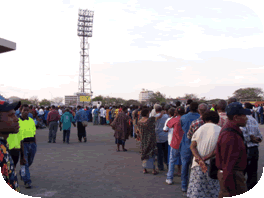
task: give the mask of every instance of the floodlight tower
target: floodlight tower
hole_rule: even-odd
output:
[[[79,71],[79,79],[78,92],[83,94],[80,95],[90,95],[91,98],[92,96],[91,83],[90,64],[89,57],[89,53],[88,49],[89,49],[88,37],[92,37],[93,21],[94,11],[89,10],[85,10],[79,9],[78,26],[78,36],[80,37],[81,41],[81,46],[80,44],[81,49],[80,54],[81,57]],[[79,105],[79,94],[77,98],[78,103]],[[84,103],[83,101],[83,105],[84,107]]]

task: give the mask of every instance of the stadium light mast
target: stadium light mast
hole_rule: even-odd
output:
[[[82,95],[88,95],[92,98],[91,81],[90,67],[89,54],[89,48],[88,37],[92,37],[94,11],[89,10],[87,9],[85,10],[79,9],[78,23],[77,34],[80,38],[81,39],[81,43],[80,48],[81,46],[80,57],[81,57],[79,71],[79,79],[78,92],[83,94],[78,94],[77,99],[79,105],[79,96]],[[83,105],[84,107],[84,103],[83,101]]]

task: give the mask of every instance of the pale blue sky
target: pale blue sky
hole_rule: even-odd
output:
[[[241,87],[259,87],[264,88],[264,62],[262,57],[264,52],[263,31],[263,16],[257,1],[220,1],[216,0],[182,1],[175,0],[153,1],[88,1],[80,0],[46,1],[41,3],[31,0],[26,3],[22,1],[0,1],[0,8],[0,27],[0,37],[17,43],[17,51],[0,54],[0,63],[6,73],[0,79],[0,92],[7,97],[13,96],[26,97],[37,95],[39,99],[72,95],[78,88],[80,40],[77,35],[78,8],[94,10],[94,28],[93,37],[89,38],[90,46],[90,61],[92,80],[92,90],[95,96],[100,95],[118,97],[129,99],[137,99],[142,88],[160,92],[172,97],[182,96],[186,93],[196,93],[199,97],[214,98],[227,98],[237,89]]]

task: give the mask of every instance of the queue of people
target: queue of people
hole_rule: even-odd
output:
[[[140,150],[143,172],[145,174],[149,173],[147,169],[152,169],[152,173],[155,175],[164,170],[165,164],[167,168],[166,183],[170,185],[173,183],[174,170],[176,164],[181,181],[181,187],[184,196],[191,197],[229,197],[241,194],[253,188],[257,182],[257,176],[259,152],[258,147],[263,138],[260,132],[257,120],[252,117],[252,106],[249,102],[243,105],[234,98],[230,98],[228,102],[221,100],[211,108],[205,103],[200,104],[189,100],[189,104],[184,107],[179,105],[174,107],[163,105],[155,104],[153,109],[146,107],[140,106],[132,112],[132,125],[133,137],[140,142]],[[115,141],[123,141],[127,139],[117,136]],[[127,118],[119,122],[128,126]],[[157,170],[155,164],[155,158],[157,158]],[[116,135],[118,130],[113,126]],[[119,128],[119,132],[124,129]],[[180,156],[180,163],[178,159]]]
[[[263,138],[260,132],[257,118],[253,117],[252,105],[248,102],[243,106],[232,97],[228,102],[221,100],[211,108],[205,103],[199,104],[189,99],[185,107],[179,102],[175,105],[155,104],[153,108],[145,106],[104,106],[91,108],[78,106],[77,109],[51,106],[51,108],[33,107],[19,102],[10,104],[7,100],[0,100],[0,164],[5,181],[16,191],[20,192],[15,169],[20,157],[21,170],[19,174],[26,188],[31,188],[31,181],[29,169],[33,162],[37,149],[35,133],[38,126],[33,118],[49,127],[48,143],[56,143],[56,134],[59,127],[63,132],[63,143],[70,143],[71,124],[77,128],[79,142],[87,142],[86,129],[89,121],[96,125],[110,125],[114,131],[114,139],[117,146],[116,151],[119,152],[122,145],[122,151],[126,153],[125,142],[131,137],[140,142],[140,153],[142,164],[143,174],[149,173],[148,169],[152,169],[152,174],[156,175],[166,170],[166,177],[165,182],[169,185],[173,184],[175,165],[177,165],[177,171],[176,176],[181,177],[181,188],[184,196],[191,197],[229,197],[241,194],[253,188],[257,183],[257,176],[259,153],[258,147]]]

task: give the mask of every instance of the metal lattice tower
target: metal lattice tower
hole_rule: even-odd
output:
[[[94,11],[86,10],[79,9],[78,26],[78,36],[80,37],[81,41],[80,48],[81,46],[80,56],[79,77],[79,79],[78,92],[83,94],[84,95],[90,95],[90,97],[92,97],[91,82],[90,65],[89,56],[89,48],[88,37],[92,37],[93,21]]]

